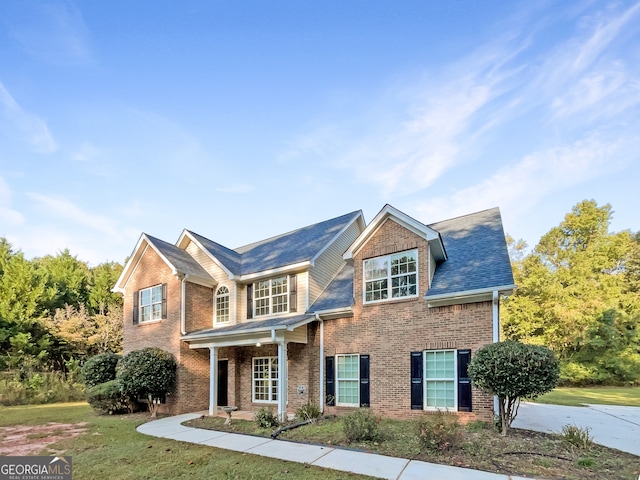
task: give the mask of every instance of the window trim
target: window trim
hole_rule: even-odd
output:
[[[282,276],[273,277],[253,282],[252,295],[253,318],[270,316],[271,315],[277,315],[288,314],[290,311],[290,281],[288,275],[280,275]],[[274,312],[274,297],[283,297],[287,307],[281,311]],[[284,280],[285,289],[283,293],[273,294],[274,282],[278,280]],[[260,297],[258,297],[259,287],[258,289],[258,284],[263,282],[268,282],[268,295]],[[260,300],[264,300],[268,299],[268,312],[258,314],[258,304]]]
[[[144,288],[138,291],[138,322],[139,324],[155,322],[162,320],[164,316],[163,313],[163,284],[158,284],[153,286]],[[145,291],[150,291],[150,303],[144,305],[142,299]],[[153,289],[159,289],[160,295],[159,301],[153,302]],[[159,314],[158,318],[153,318],[153,305],[159,305]],[[144,319],[143,310],[145,307],[150,309],[150,318],[146,320]]]
[[[423,409],[426,411],[435,411],[440,410],[450,412],[456,412],[459,410],[458,405],[458,349],[429,349],[427,350],[423,350],[423,400]],[[427,379],[426,373],[427,371],[427,353],[434,353],[437,352],[453,352],[453,378],[444,378]],[[451,381],[453,384],[453,390],[454,394],[453,401],[453,407],[446,407],[428,406],[427,387],[429,382],[433,382],[435,381]]]
[[[360,407],[360,354],[336,354],[335,358],[335,406],[352,407]],[[357,378],[339,378],[339,357],[357,357]],[[348,403],[340,401],[340,381],[346,382],[347,381],[351,382],[355,381],[357,385],[357,403]]]
[[[252,390],[252,403],[274,404],[278,404],[278,394],[280,379],[280,369],[278,363],[278,356],[263,356],[261,357],[252,357]],[[256,360],[269,360],[268,364],[269,368],[268,391],[269,400],[256,399],[256,380],[258,380],[255,375],[255,370]],[[276,371],[277,375],[275,379],[272,376],[272,367],[274,359],[277,367]],[[275,396],[273,393],[273,387],[275,387]]]
[[[218,288],[214,296],[214,324],[228,324],[231,320],[230,289],[226,286],[223,285]],[[227,320],[219,320],[218,300],[223,298],[226,297],[226,302]],[[223,288],[227,291],[220,293]]]
[[[413,298],[417,298],[420,294],[419,289],[419,253],[418,248],[416,248],[375,257],[367,258],[362,261],[362,299],[364,304],[373,304],[383,302],[395,301]],[[392,279],[401,275],[391,275],[391,261],[392,257],[404,255],[405,254],[414,253],[415,257],[416,268],[415,272],[416,278],[416,294],[396,297],[392,296],[393,287],[392,284]],[[387,271],[387,275],[379,279],[371,280],[366,279],[366,262],[388,258]],[[386,289],[387,293],[387,298],[375,300],[367,300],[367,282],[371,282],[376,280],[387,280],[387,285]]]

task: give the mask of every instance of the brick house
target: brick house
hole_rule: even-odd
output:
[[[426,225],[387,204],[367,226],[361,212],[354,212],[233,250],[185,229],[174,245],[143,233],[113,290],[124,294],[124,353],[154,345],[175,354],[178,364],[178,387],[161,408],[171,414],[207,410],[213,415],[221,405],[235,405],[244,411],[272,405],[282,417],[310,401],[320,405],[324,411],[339,412],[366,405],[382,416],[407,417],[431,410],[449,410],[467,418],[489,419],[493,414],[493,399],[472,387],[466,373],[466,364],[477,349],[498,339],[500,299],[515,289],[500,214],[498,208]]]

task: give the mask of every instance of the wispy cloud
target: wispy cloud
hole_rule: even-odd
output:
[[[640,139],[633,137],[622,139],[603,139],[596,133],[569,146],[551,148],[531,153],[515,164],[504,167],[475,185],[455,191],[453,194],[430,199],[414,205],[422,218],[437,219],[447,217],[453,217],[496,206],[508,205],[512,215],[522,213],[534,205],[543,197],[551,192],[562,190],[593,179],[622,170],[633,159],[634,153],[640,146]]]
[[[11,35],[24,51],[43,62],[58,65],[95,64],[89,44],[89,31],[82,16],[81,12],[72,1],[58,1],[56,2],[18,2],[18,7],[23,11],[23,15],[19,17],[22,21],[14,22],[8,26]]]
[[[59,148],[46,123],[38,116],[25,110],[15,99],[0,81],[0,106],[2,113],[2,121],[0,121],[0,128],[4,131],[7,136],[12,136],[15,132],[26,141],[30,144],[35,152],[47,154],[53,153]]]
[[[97,215],[93,212],[86,211],[66,198],[49,196],[38,193],[31,192],[26,195],[38,204],[50,214],[59,219],[66,219],[84,227],[90,228],[114,238],[118,238],[121,234],[115,222],[101,215]]]
[[[0,224],[4,223],[6,225],[18,225],[24,223],[24,218],[21,213],[11,207],[11,201],[12,193],[10,188],[6,181],[0,176]],[[5,233],[0,231],[0,236]]]
[[[600,130],[617,131],[620,136],[629,136],[640,125],[638,107],[640,103],[640,63],[625,51],[638,52],[631,46],[638,43],[640,2],[628,7],[593,4],[588,10],[564,11],[555,5],[543,16],[547,19],[530,26],[530,19],[525,14],[509,23],[511,30],[502,32],[478,47],[469,55],[436,72],[427,72],[421,81],[386,92],[379,102],[386,105],[386,109],[368,108],[362,115],[302,136],[286,152],[290,156],[331,158],[334,166],[352,171],[358,181],[375,185],[383,197],[400,196],[424,191],[456,166],[486,164],[507,148],[519,158],[528,159],[520,164],[521,171],[545,171],[548,158],[562,159],[569,166],[567,155],[575,154],[584,160],[590,154],[576,145],[594,145],[593,135]],[[515,124],[528,134],[518,146],[519,139],[513,138],[510,127]],[[460,187],[460,192],[483,191],[486,180],[481,177],[477,186]],[[609,150],[596,148],[598,158]],[[584,176],[572,174],[573,182]],[[560,38],[548,43],[549,35]],[[536,161],[545,166],[536,169]],[[518,173],[510,167],[512,177]],[[344,132],[336,138],[335,131]],[[611,145],[618,144],[614,136]]]

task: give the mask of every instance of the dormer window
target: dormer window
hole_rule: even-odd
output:
[[[289,296],[288,283],[288,277],[286,276],[277,277],[265,280],[259,281],[254,284],[255,315],[260,316],[287,312],[289,308],[288,301]]]
[[[364,260],[363,270],[364,282],[364,303],[370,303],[399,298],[416,297],[418,293],[417,288],[418,283],[417,276],[417,263],[418,253],[416,249],[399,253]]]
[[[215,300],[215,323],[221,323],[228,322],[230,318],[229,315],[229,289],[225,286],[221,286],[216,293]]]

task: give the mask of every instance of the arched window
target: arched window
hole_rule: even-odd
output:
[[[225,286],[221,286],[218,290],[216,294],[215,301],[215,319],[216,323],[221,323],[229,321],[229,289]]]

